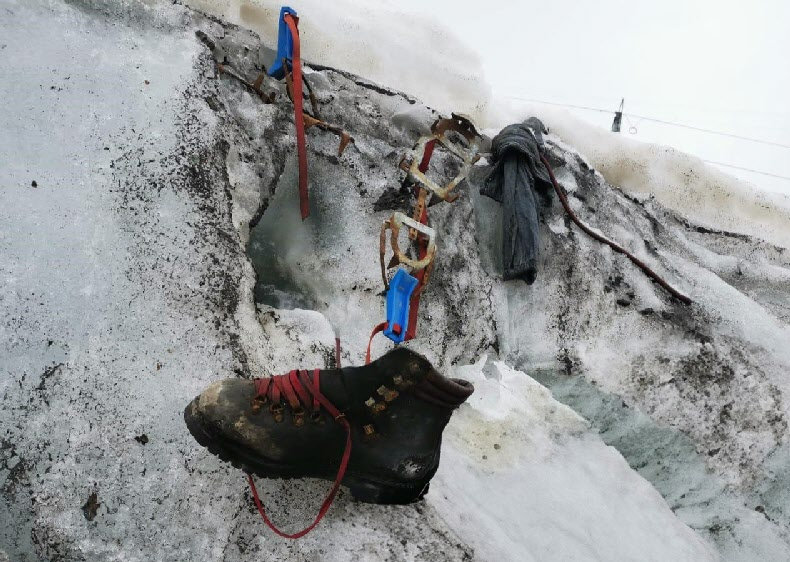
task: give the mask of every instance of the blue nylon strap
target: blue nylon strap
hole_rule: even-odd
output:
[[[277,52],[274,62],[269,70],[269,75],[279,80],[284,78],[287,70],[283,64],[283,59],[290,61],[293,57],[293,40],[289,29],[284,19],[285,14],[289,14],[296,18],[298,12],[287,6],[283,6],[280,11]]]
[[[387,326],[384,330],[383,334],[396,343],[400,343],[404,341],[408,327],[410,301],[412,294],[418,283],[418,280],[409,274],[404,268],[399,268],[389,285],[386,301],[387,317]]]

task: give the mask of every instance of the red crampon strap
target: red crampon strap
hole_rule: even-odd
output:
[[[386,321],[375,326],[370,336],[369,342],[367,348],[365,362],[366,365],[371,362],[371,347],[372,341],[376,334],[380,333],[387,328],[388,324]]]
[[[283,19],[288,26],[293,40],[292,70],[293,84],[293,97],[299,172],[299,191],[301,218],[306,219],[309,215],[308,184],[308,177],[303,106],[303,98],[299,35],[298,30],[298,18],[290,14],[286,14]]]
[[[414,275],[418,282],[417,287],[412,295],[410,303],[408,325],[404,341],[412,340],[416,335],[419,307],[425,273],[425,267]],[[425,241],[419,243],[419,259],[423,259],[427,254],[427,249]],[[427,215],[427,211],[424,211],[423,216]]]
[[[314,521],[306,528],[296,533],[288,534],[278,529],[267,516],[255,485],[252,474],[247,474],[248,480],[256,507],[266,525],[278,535],[284,538],[295,539],[300,538],[315,528],[328,511],[338,491],[346,471],[350,457],[352,444],[350,425],[343,415],[319,390],[320,369],[314,369],[312,382],[305,371],[292,371],[288,374],[256,381],[256,386],[259,395],[264,394],[271,399],[279,397],[282,390],[290,404],[293,400],[300,404],[307,398],[308,391],[312,395],[314,411],[318,411],[319,405],[326,409],[335,420],[342,425],[346,433],[346,442],[345,447],[334,483],[327,494]]]
[[[419,166],[418,167],[419,171],[423,173],[423,174],[427,172],[432,155],[435,147],[436,140],[434,139],[427,142],[425,146],[423,157]],[[418,192],[419,191],[419,187],[415,185],[415,191]]]
[[[416,335],[419,307],[426,270],[423,268],[415,274],[418,284],[411,298],[410,304],[408,324],[407,330],[404,339],[406,341],[413,339]],[[431,140],[426,144],[422,160],[418,168],[424,174],[427,170],[436,144],[436,140]],[[424,239],[418,238],[418,258],[423,260],[427,253],[427,244]],[[426,204],[418,221],[423,224],[427,224],[428,216]],[[419,187],[415,185],[415,195],[419,196]]]

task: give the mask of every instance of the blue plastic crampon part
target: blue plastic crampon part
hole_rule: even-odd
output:
[[[390,283],[386,301],[387,315],[387,328],[382,333],[396,343],[400,343],[404,341],[407,332],[408,324],[410,301],[412,294],[418,283],[417,279],[409,274],[405,269],[399,268]]]
[[[290,14],[295,17],[298,17],[296,11],[287,6],[283,6],[280,12],[277,53],[274,62],[269,70],[269,75],[279,80],[284,79],[286,72],[283,62],[283,58],[289,61],[293,59],[293,40],[288,26],[285,22],[284,18],[286,14]]]

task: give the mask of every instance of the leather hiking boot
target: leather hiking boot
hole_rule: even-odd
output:
[[[294,478],[311,477],[337,481],[332,497],[341,483],[349,488],[354,498],[360,501],[385,504],[406,504],[420,499],[427,491],[429,482],[438,468],[442,433],[453,411],[473,393],[473,386],[467,381],[443,377],[423,356],[400,346],[366,366],[330,370],[292,371],[288,374],[262,379],[228,379],[214,383],[188,405],[184,413],[187,426],[197,441],[215,455],[248,473],[270,478]]]

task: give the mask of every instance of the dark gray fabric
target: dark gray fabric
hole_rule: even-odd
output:
[[[615,115],[611,128],[612,133],[613,132],[618,132],[618,134],[621,130],[621,123],[623,114],[620,110],[614,114]]]
[[[533,117],[523,123],[510,125],[504,128],[492,141],[492,168],[481,189],[481,193],[503,204],[503,263],[505,280],[522,279],[528,284],[532,284],[536,277],[539,251],[538,192],[545,198],[550,197],[552,186],[549,176],[540,159],[540,154],[545,128],[541,121]]]

